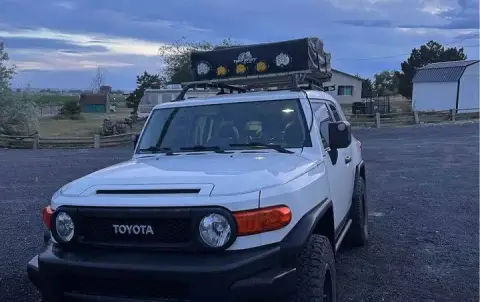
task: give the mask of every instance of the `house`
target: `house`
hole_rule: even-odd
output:
[[[361,102],[362,88],[362,79],[353,75],[334,69],[332,69],[332,78],[330,82],[323,84],[326,85],[335,85],[335,90],[329,93],[341,104],[351,104],[355,102]]]
[[[455,109],[471,109],[479,107],[479,60],[463,60],[461,61],[454,61],[434,63],[430,64],[418,69],[413,79],[412,106],[415,111],[428,111],[433,110],[437,111]]]
[[[80,96],[79,104],[82,112],[97,112],[104,113],[110,110],[110,97],[108,93],[94,93],[96,94],[88,93],[82,93]]]

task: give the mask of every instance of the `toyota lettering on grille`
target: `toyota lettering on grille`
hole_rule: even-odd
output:
[[[149,225],[123,225],[116,224],[112,225],[114,229],[114,233],[124,235],[124,234],[133,235],[154,235],[154,233],[153,228]]]

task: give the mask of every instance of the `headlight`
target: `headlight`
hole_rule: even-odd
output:
[[[221,247],[225,245],[229,240],[231,236],[232,232],[232,228],[230,224],[226,218],[222,215],[218,214],[209,214],[203,218],[200,222],[199,227],[199,231],[201,239],[208,245],[212,247]]]
[[[58,237],[60,239],[64,242],[68,242],[73,239],[74,233],[74,224],[73,220],[68,214],[64,212],[61,212],[56,215],[55,222],[55,230],[56,234]]]

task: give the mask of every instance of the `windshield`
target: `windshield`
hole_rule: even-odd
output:
[[[299,99],[285,99],[287,100],[264,101],[220,104],[158,109],[153,111],[139,142],[138,153],[146,153],[161,149],[167,149],[173,151],[185,151],[192,148],[198,150],[198,146],[220,148],[224,150],[243,149],[247,147],[268,147],[265,145],[273,145],[284,148],[299,148],[311,145],[307,130],[305,119]]]

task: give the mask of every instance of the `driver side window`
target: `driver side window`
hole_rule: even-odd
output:
[[[324,148],[325,149],[329,148],[329,138],[328,127],[329,123],[335,121],[332,117],[330,112],[327,107],[324,103],[311,103],[315,118],[318,127],[320,132],[320,134]]]

